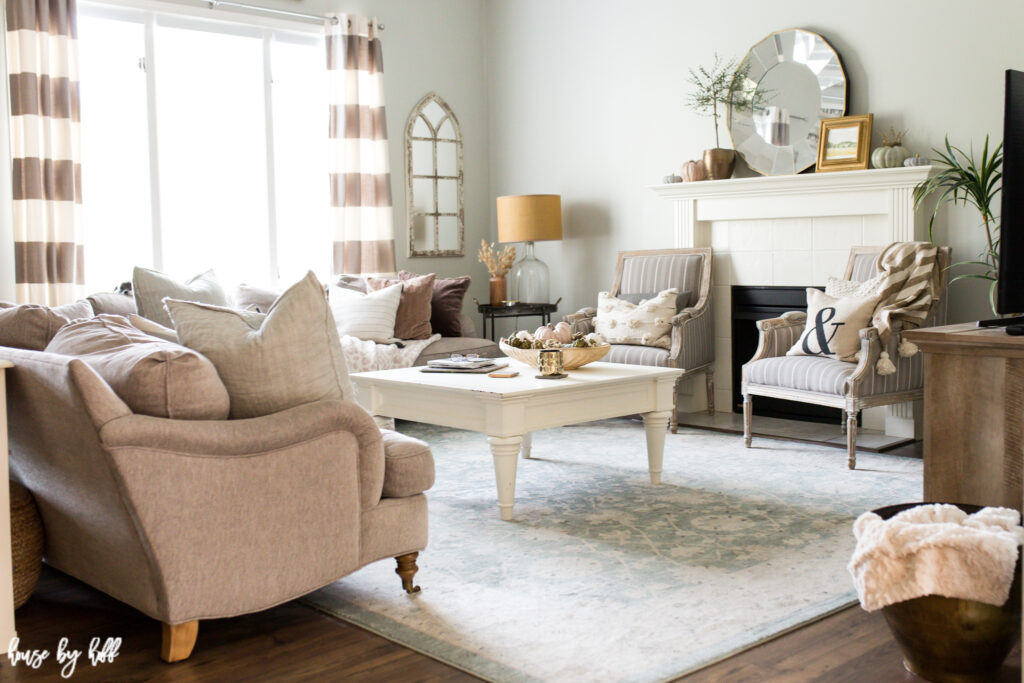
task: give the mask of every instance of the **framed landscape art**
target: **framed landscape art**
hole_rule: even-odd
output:
[[[866,114],[820,120],[818,148],[817,172],[856,170],[868,169],[870,144],[873,120],[873,114]]]

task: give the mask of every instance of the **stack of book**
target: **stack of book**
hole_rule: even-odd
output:
[[[507,366],[509,361],[505,358],[500,359],[484,358],[476,359],[441,359],[428,361],[427,365],[420,368],[421,372],[443,372],[466,373],[488,373]]]

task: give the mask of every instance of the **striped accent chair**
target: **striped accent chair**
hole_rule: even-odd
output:
[[[893,333],[886,348],[882,348],[876,328],[871,327],[860,330],[861,348],[859,362],[848,362],[813,356],[786,356],[786,352],[796,343],[805,328],[806,314],[802,312],[788,312],[777,318],[758,321],[760,340],[754,357],[743,366],[742,385],[744,416],[744,437],[747,448],[751,445],[753,396],[767,396],[839,408],[846,411],[844,426],[847,437],[848,466],[855,469],[857,418],[861,409],[923,399],[923,361],[921,352],[904,358],[898,352],[903,322],[894,320]],[[882,247],[853,247],[843,279],[865,282],[877,274],[877,257],[882,251]],[[923,327],[941,325],[945,323],[947,307],[943,291],[938,291]],[[892,375],[877,375],[876,362],[884,349],[897,368]],[[938,249],[938,267],[944,271],[950,264],[951,250],[948,246]]]
[[[676,400],[682,382],[699,373],[705,373],[708,411],[714,415],[714,385],[713,381],[714,335],[711,301],[712,250],[708,247],[679,249],[619,252],[614,282],[609,294],[616,297],[647,298],[672,287],[690,295],[679,306],[677,313],[672,319],[671,349],[625,344],[612,344],[610,352],[601,360],[616,363],[680,368],[684,370],[676,384]],[[592,333],[597,312],[592,306],[566,316],[564,320],[573,326],[573,332]],[[671,418],[671,432],[677,432],[677,412],[674,407]]]

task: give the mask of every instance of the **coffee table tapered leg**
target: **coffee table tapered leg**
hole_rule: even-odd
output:
[[[643,418],[645,426],[650,478],[652,484],[661,484],[661,479],[663,456],[667,425],[671,416],[671,411],[644,413]]]
[[[532,447],[532,432],[529,432],[524,435],[522,439],[521,450],[522,457],[526,459],[532,459],[531,451]]]
[[[517,463],[521,445],[523,441],[523,436],[507,437],[489,437],[488,441],[491,447],[494,464],[500,514],[503,521],[510,521],[513,517],[513,511]]]

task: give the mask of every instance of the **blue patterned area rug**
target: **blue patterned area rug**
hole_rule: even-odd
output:
[[[378,562],[305,598],[314,607],[483,678],[496,681],[663,681],[690,672],[853,603],[857,599],[845,567],[855,545],[850,525],[860,512],[886,504],[920,500],[922,461],[895,456],[858,454],[858,470],[847,470],[845,451],[761,438],[746,450],[742,437],[689,429],[667,435],[662,486],[649,484],[643,425],[625,418],[538,432],[533,437],[533,460],[519,460],[514,522],[499,521],[491,457],[484,435],[414,423],[399,423],[399,430],[429,442],[435,457],[438,481],[430,492],[430,544],[419,560],[422,592],[409,597],[399,590],[392,562]]]

